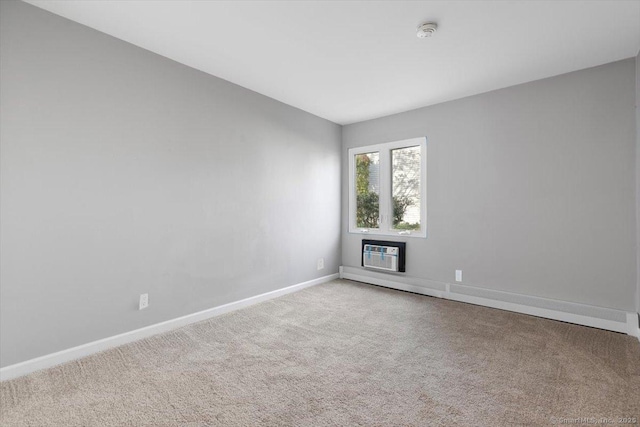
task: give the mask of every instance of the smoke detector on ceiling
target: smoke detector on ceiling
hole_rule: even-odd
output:
[[[429,22],[419,25],[417,31],[417,37],[421,38],[425,38],[430,37],[436,32],[437,28],[437,24],[434,22]]]

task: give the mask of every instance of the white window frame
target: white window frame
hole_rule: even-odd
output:
[[[415,138],[348,149],[349,165],[349,232],[353,233],[371,235],[417,237],[427,238],[427,232],[427,141],[426,137]],[[421,226],[420,231],[400,230],[392,230],[393,207],[392,200],[392,167],[391,150],[410,147],[421,146],[421,181],[420,190],[421,194],[420,201]],[[356,214],[355,155],[379,152],[380,165],[379,172],[379,215],[379,228],[369,229],[356,227]]]

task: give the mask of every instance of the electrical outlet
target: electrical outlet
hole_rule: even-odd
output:
[[[455,278],[456,282],[462,282],[462,270],[456,270],[455,273]]]
[[[142,310],[148,307],[149,303],[149,298],[147,293],[140,295],[139,304],[139,310]]]
[[[324,268],[324,258],[319,258],[317,261],[317,270],[325,269]]]

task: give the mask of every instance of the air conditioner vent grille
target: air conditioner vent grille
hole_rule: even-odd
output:
[[[380,269],[390,271],[398,271],[398,263],[399,247],[392,247],[372,245],[365,244],[363,248],[363,263],[364,267],[369,268]]]

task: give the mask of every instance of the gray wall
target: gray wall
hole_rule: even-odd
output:
[[[428,239],[407,238],[407,276],[452,283],[455,269],[464,269],[464,284],[492,289],[629,311],[634,311],[636,285],[635,126],[634,111],[635,58],[403,113],[343,127],[343,184],[342,261],[345,266],[360,267],[360,235],[347,233],[347,148],[420,136],[428,137]]]
[[[340,261],[340,126],[23,3],[1,1],[1,72],[1,208],[0,365],[7,365],[336,272]],[[137,311],[138,295],[149,292],[150,308]],[[317,272],[316,260],[324,256],[326,268]]]
[[[636,216],[637,223],[636,221],[637,244],[636,248],[637,254],[637,271],[636,310],[640,315],[640,51],[636,57],[636,128]]]

